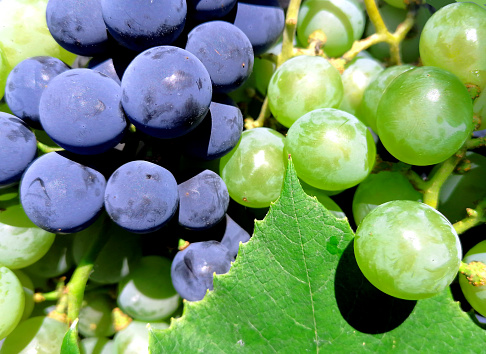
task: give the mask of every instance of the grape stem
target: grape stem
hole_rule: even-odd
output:
[[[466,145],[467,149],[473,149],[481,147],[486,146],[486,137],[481,137],[479,138],[474,138],[467,141]]]
[[[42,154],[46,154],[52,152],[58,151],[62,151],[65,149],[58,147],[52,147],[42,143],[39,141],[37,141],[37,148]]]
[[[469,263],[461,262],[459,270],[461,274],[465,275],[470,284],[477,287],[486,285],[486,265],[483,263],[478,261],[474,261]]]
[[[457,165],[465,155],[466,150],[467,150],[465,145],[455,154],[446,160],[441,164],[439,168],[429,180],[425,182],[425,187],[423,191],[424,198],[423,199],[424,203],[436,209],[437,209],[438,205],[439,195],[440,190],[443,184],[451,173],[453,172]]]
[[[105,219],[103,223],[103,229],[96,235],[94,235],[95,239],[90,249],[88,250],[79,263],[66,287],[67,295],[67,320],[69,325],[79,316],[79,312],[81,308],[82,302],[87,281],[92,271],[94,263],[97,257],[108,239],[105,236],[107,228],[110,226],[110,220]]]
[[[283,34],[282,51],[278,56],[277,63],[277,68],[281,65],[287,60],[294,56],[294,49],[293,44],[296,30],[298,15],[301,3],[302,0],[291,0],[288,7],[286,17],[284,30]]]
[[[250,129],[254,128],[261,127],[263,126],[267,118],[270,117],[270,113],[268,95],[264,100],[258,118],[255,120],[251,118],[246,118],[245,121],[245,129]]]
[[[468,216],[462,220],[455,223],[453,225],[457,233],[461,234],[473,227],[474,227],[482,223],[486,222],[486,216],[485,212],[486,208],[486,199],[482,199],[484,200],[480,201],[475,209],[468,208],[467,211]]]

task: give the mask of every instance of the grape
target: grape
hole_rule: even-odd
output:
[[[140,233],[146,233],[158,230],[173,217],[178,207],[179,197],[177,183],[171,172],[162,167],[146,161],[131,161],[118,168],[108,180],[104,198],[106,211],[114,222],[131,232]]]
[[[214,20],[224,17],[226,15],[233,9],[237,2],[237,0],[187,0],[187,4],[188,12],[192,18],[198,21],[203,22]]]
[[[234,259],[227,248],[217,241],[207,241],[192,243],[183,250],[178,252],[174,258],[171,268],[171,276],[174,287],[181,297],[189,301],[198,301],[203,299],[206,294],[207,290],[213,290],[213,274],[223,274],[228,272]]]
[[[484,54],[486,50],[486,9],[474,3],[465,3],[461,2],[448,5],[440,9],[427,21],[420,38],[420,53],[423,64],[429,66],[435,66],[449,71],[458,76],[462,83],[476,85],[482,90],[486,88],[486,58]]]
[[[422,201],[422,194],[415,190],[407,178],[398,172],[382,171],[376,174],[370,174],[358,187],[354,195],[352,207],[356,225],[359,225],[361,221],[367,214],[378,206],[386,202],[394,200],[405,200]]]
[[[37,56],[50,56],[55,57],[63,61],[69,65],[73,63],[76,55],[71,53],[60,47],[52,37],[47,27],[46,20],[46,9],[48,0],[2,0],[0,3],[0,22],[2,25],[0,28],[0,47],[2,48],[10,66],[12,68],[25,59]]]
[[[180,302],[180,298],[172,284],[170,271],[171,263],[169,259],[157,256],[147,256],[142,258],[138,266],[132,270],[127,276],[120,281],[118,288],[118,304],[123,311],[125,313],[137,320],[146,321],[159,321],[166,318],[175,312],[179,306]]]
[[[103,18],[100,0],[49,0],[46,11],[47,25],[52,36],[62,47],[71,52],[79,55],[92,56],[105,52],[109,49],[109,39]]]
[[[6,339],[0,351],[0,354],[28,354],[32,353],[39,354],[47,354],[60,353],[62,343],[64,336],[68,329],[67,325],[59,321],[52,318],[39,316],[31,318],[21,323],[17,327]]]
[[[248,37],[252,45],[255,55],[259,55],[265,53],[279,38],[284,28],[285,17],[284,12],[277,0],[239,0],[236,17],[234,22],[235,26],[241,29]]]
[[[99,215],[103,206],[103,198],[106,182],[104,177],[98,171],[75,162],[62,153],[52,152],[40,157],[33,162],[25,172],[20,183],[20,199],[26,214],[36,225],[50,232],[63,233],[78,232],[93,223]],[[72,207],[76,208],[74,212]]]
[[[356,116],[356,112],[362,101],[364,92],[368,86],[383,70],[382,65],[376,60],[368,58],[359,57],[351,63],[345,70],[342,75],[342,79],[344,91],[344,95],[340,105],[339,109],[347,112]]]
[[[376,148],[371,134],[361,121],[347,112],[329,108],[315,110],[298,119],[289,130],[286,138],[285,149],[292,157],[298,177],[313,187],[326,190],[340,190],[352,187],[365,179],[373,167],[375,160]]]
[[[290,127],[296,120],[305,114],[315,109],[322,108],[337,108],[343,99],[343,85],[341,77],[337,69],[333,66],[325,59],[321,57],[303,56],[299,56],[291,59],[282,64],[275,72],[272,77],[268,87],[268,92],[269,106],[272,113],[277,120],[286,127]]]
[[[33,297],[34,293],[34,285],[32,281],[27,274],[20,270],[16,269],[17,270],[12,270],[20,282],[23,288],[25,300],[23,313],[21,319],[23,321],[30,317],[33,311],[35,305]]]
[[[2,314],[0,317],[0,339],[2,339],[9,335],[15,328],[21,319],[24,311],[25,301],[25,296],[22,285],[14,273],[6,267],[0,266],[0,313]]]
[[[374,209],[363,219],[358,227],[354,243],[354,249],[358,265],[365,276],[375,287],[389,295],[403,299],[416,300],[431,297],[443,291],[453,280],[458,272],[462,255],[461,243],[453,227],[445,217],[430,206],[415,201],[397,200],[382,204]]]
[[[486,174],[486,157],[476,153],[468,151],[465,158],[465,162],[469,164],[465,173],[451,173],[443,184],[439,196],[439,211],[445,215],[452,223],[459,221],[467,216],[466,208],[474,208],[478,202],[486,196],[486,186],[484,182],[484,177]]]
[[[362,100],[359,106],[356,114],[359,119],[368,126],[372,128],[375,133],[377,132],[376,121],[376,115],[379,102],[389,84],[400,74],[415,67],[411,65],[399,65],[390,67],[378,73],[365,89],[362,98]]]
[[[250,235],[227,214],[226,215],[226,225],[225,232],[221,241],[221,244],[226,247],[233,258],[236,258],[239,248],[240,243],[247,243],[250,239]]]
[[[0,161],[2,162],[0,166],[0,189],[11,185],[19,181],[22,174],[29,164],[33,161],[37,154],[37,148],[35,136],[28,128],[26,124],[20,119],[7,113],[0,112]]]
[[[305,193],[311,196],[316,197],[319,202],[329,211],[337,218],[345,218],[346,216],[342,209],[328,196],[326,191],[313,187],[302,181],[301,180],[301,185]]]
[[[120,331],[115,335],[114,340],[115,353],[132,354],[148,354],[149,338],[149,334],[146,322],[136,321],[132,321],[126,328]],[[149,323],[152,328],[160,330],[168,328],[168,324],[162,322],[160,323]]]
[[[455,153],[471,135],[473,128],[472,102],[466,89],[459,79],[452,74],[442,69],[433,67],[421,67],[406,71],[394,79],[388,86],[379,103],[377,113],[377,132],[384,146],[394,157],[406,163],[423,166],[435,164],[443,161]]]
[[[465,297],[471,306],[479,313],[484,316],[486,316],[486,286],[483,285],[479,286],[475,286],[469,283],[465,275],[461,273],[459,276],[459,283],[462,291]],[[481,262],[486,264],[486,241],[481,241],[469,250],[464,257],[463,262],[467,263],[476,262]]]
[[[256,88],[262,95],[266,95],[269,84],[275,70],[276,65],[272,62],[263,58],[255,57],[253,72],[255,78],[255,82]]]
[[[81,335],[85,337],[108,337],[116,333],[113,323],[112,311],[114,307],[114,303],[107,294],[93,292],[84,294],[83,305],[79,313],[79,319],[78,328]]]
[[[71,235],[57,235],[48,252],[43,257],[33,264],[24,269],[29,275],[33,275],[38,277],[51,278],[59,276],[67,272],[73,266],[72,245],[74,237]]]
[[[238,144],[230,153],[221,158],[220,165],[220,175],[227,187],[230,196],[237,202],[243,205],[254,208],[260,208],[267,207],[278,198],[282,187],[286,165],[283,154],[284,144],[285,137],[274,130],[267,128],[255,128],[250,130],[244,131]]]
[[[123,93],[122,104],[127,115],[133,124],[144,133],[160,138],[173,138],[181,136],[194,129],[202,120],[208,111],[211,101],[212,92],[211,79],[207,70],[197,57],[185,50],[170,46],[153,47],[138,55],[128,66],[123,76],[121,85]]]
[[[137,263],[141,257],[140,239],[138,235],[129,232],[119,227],[115,223],[110,223],[106,228],[102,237],[106,237],[107,241],[94,262],[93,271],[90,275],[90,279],[98,283],[105,284],[114,284],[119,282]],[[99,234],[103,228],[103,223],[110,222],[101,216],[92,226],[76,234],[73,244],[73,254],[75,263],[78,264],[84,255],[94,242],[95,235]]]
[[[107,338],[101,337],[91,337],[89,338],[85,338],[81,340],[79,345],[81,354],[113,354],[115,349],[114,346],[114,341]]]
[[[485,89],[474,101],[473,108],[473,112],[477,117],[481,119],[481,124],[478,130],[482,130],[486,129],[486,91]]]
[[[171,44],[181,33],[184,27],[187,11],[186,1],[182,0],[140,1],[134,2],[122,0],[101,0],[102,15],[109,32],[117,42],[130,49],[136,51],[142,51],[155,46]]]
[[[35,262],[45,255],[54,241],[55,235],[39,228],[32,223],[25,213],[20,203],[18,188],[12,186],[11,188],[0,190],[0,207],[3,211],[0,214],[0,264],[11,269],[16,269],[23,268]]]
[[[359,40],[363,34],[365,23],[365,18],[364,13],[360,6],[355,2],[351,0],[308,0],[302,3],[299,13],[297,27],[297,36],[299,41],[302,46],[307,47],[308,43],[308,38],[315,30],[321,30],[326,36],[326,43],[324,49],[325,53],[329,56],[336,57],[340,56],[350,49],[354,41]]]
[[[53,78],[63,72],[69,70],[69,67],[57,58],[43,56],[39,56],[23,60],[10,73],[8,77],[5,98],[12,112],[31,126],[37,128],[41,128],[40,122],[39,111],[40,98],[46,87]]]
[[[234,25],[224,21],[210,21],[197,26],[188,34],[188,39],[185,49],[195,55],[204,65],[208,71],[213,85],[213,91],[221,93],[229,92],[241,86],[250,75],[253,69],[254,55],[251,43],[243,31]]]

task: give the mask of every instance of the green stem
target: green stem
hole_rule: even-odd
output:
[[[283,33],[282,51],[278,57],[277,63],[277,67],[284,63],[287,60],[293,57],[294,53],[294,49],[293,45],[295,34],[297,24],[298,14],[302,0],[291,0],[288,7],[286,16],[284,32]]]
[[[270,117],[270,112],[268,100],[268,96],[266,96],[260,111],[260,113],[257,119],[255,120],[251,118],[249,118],[245,119],[245,129],[249,130],[250,129],[264,126],[264,124],[267,118]]]
[[[59,147],[52,147],[42,143],[39,141],[37,141],[37,148],[42,154],[46,154],[50,152],[61,151],[65,150],[64,149]]]
[[[82,302],[87,281],[92,271],[94,263],[96,259],[106,242],[107,241],[106,234],[107,229],[110,225],[110,221],[105,218],[101,231],[96,235],[94,235],[95,240],[90,248],[79,263],[67,285],[67,295],[68,303],[67,320],[69,325],[79,316],[79,312],[81,308]]]
[[[422,179],[417,173],[410,168],[402,173],[410,182],[414,187],[416,189],[420,191],[424,191],[427,187],[427,182]]]
[[[484,146],[486,146],[486,137],[481,137],[479,138],[475,138],[471,139],[466,142],[466,148],[469,149],[473,149],[478,148]]]
[[[463,147],[454,155],[449,158],[441,164],[439,168],[434,174],[430,180],[426,182],[426,187],[424,191],[424,203],[436,209],[438,208],[439,193],[442,186],[445,181],[454,170],[457,165],[461,160],[464,156],[466,151],[466,147]]]
[[[482,223],[486,222],[486,216],[485,212],[486,206],[486,198],[480,202],[475,209],[467,209],[468,216],[462,220],[457,222],[453,225],[457,233],[461,234],[473,227],[474,227]]]
[[[379,11],[376,3],[375,0],[364,0],[364,3],[370,20],[374,26],[376,30],[376,33],[383,34],[388,33],[388,30],[381,15]]]
[[[465,275],[470,284],[474,286],[482,286],[486,285],[486,265],[483,263],[478,261],[474,261],[469,263],[461,262],[460,269],[459,267],[459,272]]]

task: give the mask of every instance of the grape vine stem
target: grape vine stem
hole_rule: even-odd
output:
[[[453,224],[454,228],[458,234],[461,234],[473,227],[474,227],[482,223],[486,222],[486,216],[485,212],[486,208],[486,199],[482,199],[484,200],[480,201],[475,209],[467,209],[468,216],[462,220],[459,221]]]

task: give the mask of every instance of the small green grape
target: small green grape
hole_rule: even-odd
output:
[[[127,327],[117,333],[114,338],[114,345],[115,353],[132,354],[148,354],[149,338],[149,333],[146,322],[137,321],[135,320],[130,323]],[[162,322],[158,323],[150,323],[152,328],[161,330],[170,327],[165,323]]]
[[[465,275],[459,273],[459,283],[462,291],[465,297],[469,303],[477,312],[483,316],[486,316],[486,285],[479,286],[475,286],[469,283]],[[486,264],[486,240],[477,244],[467,252],[462,262],[468,263],[475,262],[481,262]]]
[[[0,340],[9,335],[15,328],[21,319],[24,311],[25,302],[25,298],[22,285],[14,273],[8,268],[0,266],[0,324]]]
[[[355,256],[359,267],[367,279],[380,290],[394,297],[410,300],[416,300],[431,297],[443,291],[453,281],[459,269],[462,255],[462,248],[457,234],[452,225],[441,213],[429,206],[415,201],[397,200],[382,204],[370,212],[362,221],[358,227],[354,243]]]

